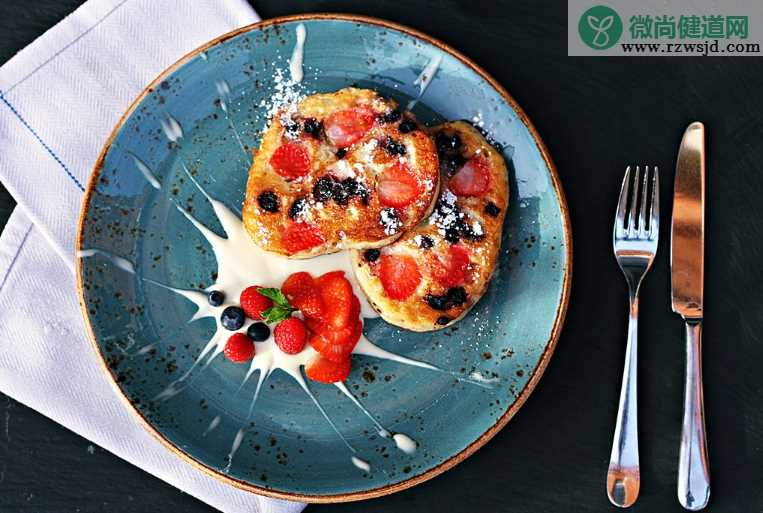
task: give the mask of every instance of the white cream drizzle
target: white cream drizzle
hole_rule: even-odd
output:
[[[306,36],[306,28],[301,22],[296,28],[295,32],[296,34],[296,42],[290,59],[289,60],[289,67],[292,81],[299,84],[303,78],[303,60],[304,44]]]
[[[442,55],[438,54],[431,58],[430,60],[416,79],[415,79],[413,84],[419,86],[419,92],[417,97],[409,102],[407,106],[407,110],[411,110],[421,98],[431,82],[438,70],[442,60]]]

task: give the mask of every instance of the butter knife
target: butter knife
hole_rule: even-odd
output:
[[[671,236],[671,266],[672,310],[684,318],[686,326],[686,371],[684,405],[679,461],[677,490],[679,501],[684,508],[694,511],[705,507],[709,498],[710,486],[704,415],[701,362],[701,339],[703,312],[705,161],[705,142],[704,125],[698,121],[688,126],[683,136],[677,160],[674,193]]]

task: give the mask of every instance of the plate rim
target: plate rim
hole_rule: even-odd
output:
[[[527,115],[505,88],[480,66],[451,46],[416,29],[383,19],[364,15],[324,12],[275,17],[241,27],[212,39],[186,54],[165,69],[140,92],[117,122],[98,155],[87,183],[81,205],[74,249],[81,250],[88,208],[108,151],[125,122],[143,100],[169,75],[203,51],[243,33],[296,21],[335,20],[354,22],[391,29],[425,41],[455,58],[475,72],[493,88],[512,109],[530,134],[550,173],[553,188],[558,198],[562,221],[566,264],[563,277],[562,290],[550,336],[539,359],[528,380],[512,405],[483,433],[460,451],[434,467],[399,482],[359,491],[331,494],[307,494],[283,491],[258,485],[229,476],[201,462],[175,445],[153,426],[131,402],[110,371],[96,338],[85,301],[84,289],[83,260],[77,253],[75,260],[77,293],[88,339],[111,386],[144,428],[165,447],[193,467],[223,483],[229,484],[239,489],[274,498],[311,503],[331,503],[355,501],[380,497],[410,488],[442,474],[470,456],[502,430],[524,404],[539,382],[557,345],[566,316],[571,288],[573,258],[571,225],[568,206],[557,171],[545,144]]]

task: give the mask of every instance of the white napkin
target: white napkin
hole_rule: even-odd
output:
[[[198,471],[162,446],[129,413],[108,383],[87,340],[80,315],[73,274],[74,240],[83,189],[100,148],[126,107],[152,79],[181,56],[218,35],[259,20],[245,0],[90,0],[0,68],[0,179],[19,203],[0,238],[0,390],[167,482],[225,512],[299,512],[305,505],[269,499],[236,489]]]

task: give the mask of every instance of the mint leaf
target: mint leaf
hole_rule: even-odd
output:
[[[262,312],[262,315],[265,321],[269,323],[276,323],[284,320],[290,317],[293,312],[298,310],[294,308],[289,306],[284,307],[282,306],[274,306]]]
[[[272,300],[276,306],[288,308],[291,308],[287,297],[277,288],[266,288],[260,287],[256,289],[261,295]]]

